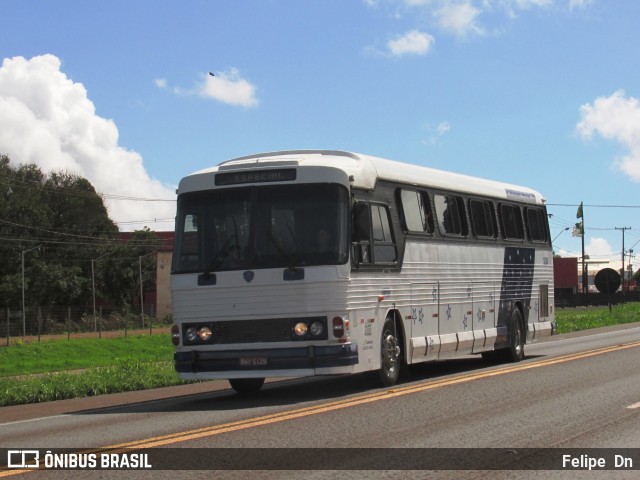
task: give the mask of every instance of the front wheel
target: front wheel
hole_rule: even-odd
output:
[[[379,372],[381,384],[385,387],[389,387],[395,385],[399,376],[401,364],[401,351],[400,342],[396,333],[395,322],[391,319],[387,319],[383,327],[381,342],[381,367]]]
[[[259,392],[264,383],[265,378],[241,378],[239,379],[229,379],[229,382],[232,388],[239,394],[244,396],[256,394],[258,392]]]

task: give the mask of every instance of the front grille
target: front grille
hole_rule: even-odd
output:
[[[206,342],[198,342],[190,343],[183,337],[183,344],[225,344],[271,342],[322,340],[328,339],[327,322],[327,317],[304,317],[300,318],[258,319],[244,320],[201,322],[197,323],[183,324],[183,334],[191,327],[198,329],[205,326],[209,327],[212,332],[210,340]],[[321,322],[323,326],[323,334],[314,336],[309,332],[303,337],[296,336],[293,331],[294,326],[300,322],[305,322],[309,326],[315,322]]]

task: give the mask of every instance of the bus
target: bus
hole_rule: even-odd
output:
[[[523,358],[525,344],[552,334],[554,326],[553,257],[545,201],[537,191],[528,188],[345,151],[297,150],[257,154],[236,158],[185,177],[179,183],[171,281],[174,317],[172,333],[175,369],[181,379],[228,379],[232,388],[243,395],[258,392],[266,378],[348,374],[377,370],[382,386],[395,385],[401,369],[419,363],[477,353],[488,359],[517,362]]]

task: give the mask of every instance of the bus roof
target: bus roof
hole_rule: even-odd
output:
[[[196,172],[192,175],[210,174],[224,171],[275,168],[287,166],[315,166],[330,167],[342,170],[352,179],[351,184],[354,188],[374,189],[377,180],[386,180],[421,187],[454,191],[524,202],[541,204],[545,202],[540,193],[530,188],[431,168],[418,165],[389,160],[363,154],[334,150],[293,150],[287,151],[268,152],[235,158],[221,163],[217,166]]]

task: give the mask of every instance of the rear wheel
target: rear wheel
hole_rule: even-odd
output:
[[[395,385],[398,379],[401,365],[401,351],[400,342],[396,332],[395,323],[392,319],[387,319],[383,327],[381,342],[381,367],[379,373],[381,382],[383,386],[388,387]]]
[[[238,394],[243,395],[250,395],[255,394],[259,392],[264,383],[265,378],[243,378],[239,379],[228,379],[231,386]]]
[[[524,357],[524,352],[525,336],[524,323],[520,311],[516,308],[513,313],[509,327],[509,347],[507,348],[481,353],[484,360],[491,363],[496,362],[520,362]]]
[[[509,334],[510,343],[510,347],[501,351],[501,359],[508,362],[520,362],[524,357],[525,334],[522,316],[519,310],[516,308],[512,315]]]

